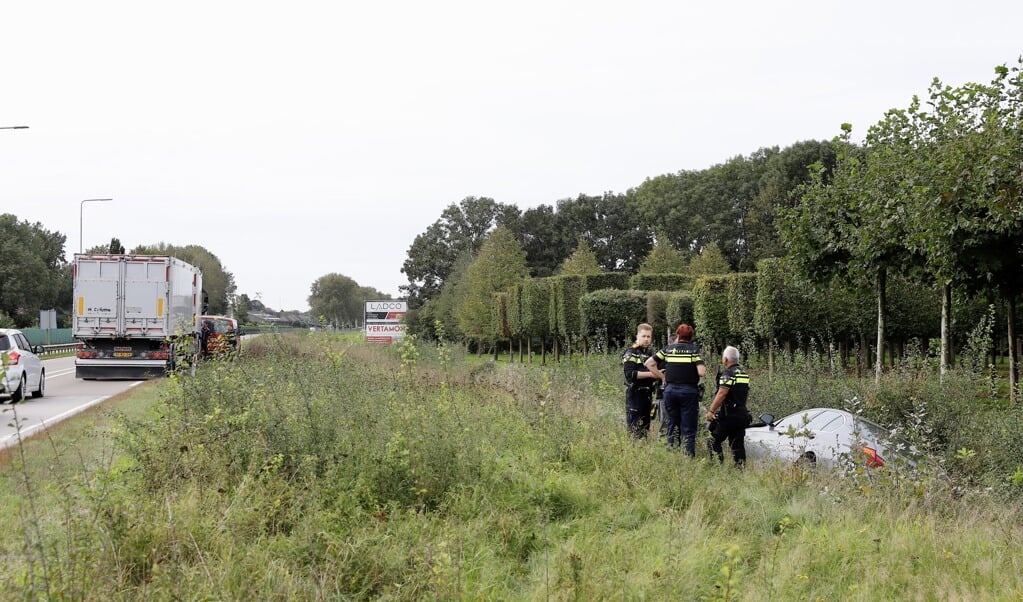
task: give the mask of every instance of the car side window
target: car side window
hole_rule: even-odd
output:
[[[14,335],[15,340],[17,345],[19,349],[26,350],[31,350],[31,346],[26,339],[23,334],[18,333]]]

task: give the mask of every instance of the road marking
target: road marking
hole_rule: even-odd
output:
[[[119,393],[111,394],[97,398],[57,415],[43,420],[33,425],[20,427],[17,432],[11,434],[0,442],[0,449],[9,447],[15,444],[19,441],[19,435],[22,440],[30,436],[36,431],[56,424],[68,418],[84,411],[102,402]],[[146,381],[137,381],[129,385],[128,390],[141,384]]]

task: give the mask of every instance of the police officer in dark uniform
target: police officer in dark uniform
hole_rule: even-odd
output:
[[[645,363],[650,356],[649,346],[652,338],[652,326],[644,323],[637,326],[636,341],[623,354],[623,365],[626,388],[626,423],[628,431],[637,438],[645,438],[648,434],[651,422],[652,397],[658,381],[654,374],[646,368]]]
[[[679,447],[684,437],[686,454],[694,458],[700,396],[698,388],[700,378],[706,374],[706,367],[699,348],[692,341],[694,330],[689,324],[680,324],[676,330],[676,342],[668,345],[646,360],[646,366],[656,376],[665,380],[664,399],[664,407],[668,422],[668,447]],[[657,364],[662,361],[667,365],[663,371],[658,368]]]
[[[744,441],[744,432],[751,422],[751,416],[747,408],[747,401],[749,389],[749,375],[739,366],[740,354],[734,346],[727,346],[723,352],[723,362],[726,367],[719,377],[716,393],[706,417],[710,424],[708,426],[712,436],[711,448],[723,464],[723,454],[722,443],[727,437],[736,466],[744,466],[746,456]]]

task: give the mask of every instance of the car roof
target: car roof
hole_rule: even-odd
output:
[[[851,418],[856,421],[860,421],[875,427],[886,430],[891,430],[871,420],[843,409],[819,407],[794,412],[776,421],[780,422],[791,417],[796,416],[808,415],[811,419],[818,414],[824,411],[835,412]]]
[[[23,334],[21,330],[15,329],[0,328],[0,334],[6,335],[14,333],[21,333]]]

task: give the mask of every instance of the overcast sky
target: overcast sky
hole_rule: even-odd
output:
[[[63,1],[6,2],[0,10],[0,126],[28,125],[30,130],[0,130],[0,211],[66,234],[68,255],[118,236],[127,249],[140,244],[203,245],[219,258],[242,292],[276,309],[307,309],[310,286],[318,277],[335,272],[395,296],[406,279],[400,270],[410,245],[449,205],[469,196],[486,196],[524,209],[585,193],[623,192],[656,175],[711,166],[765,147],[836,136],[843,122],[853,123],[857,140],[892,107],[904,107],[936,77],[950,84],[991,81],[995,65],[1014,64],[1023,50],[1023,2],[869,0],[701,2],[663,1],[404,1]],[[80,204],[89,198],[114,198],[113,202]]]

